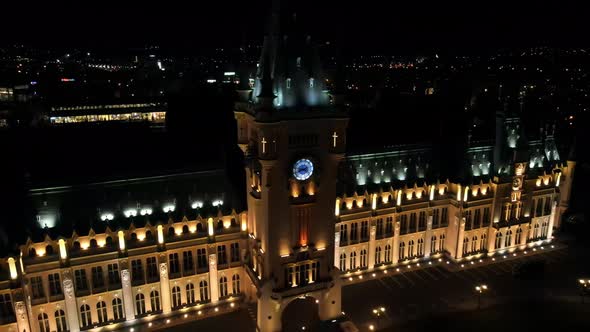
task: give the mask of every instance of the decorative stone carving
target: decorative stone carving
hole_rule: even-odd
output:
[[[68,299],[70,299],[74,298],[74,290],[73,283],[71,279],[64,279],[63,283],[63,287],[65,294]]]
[[[121,271],[121,276],[123,287],[129,287],[130,285],[130,275],[129,270],[125,269]]]
[[[166,279],[168,278],[167,265],[166,263],[161,263],[160,266],[160,275],[161,279]]]
[[[24,302],[20,301],[15,303],[15,310],[18,318],[22,319],[20,320],[25,320],[26,318],[25,314],[26,314],[25,306]]]

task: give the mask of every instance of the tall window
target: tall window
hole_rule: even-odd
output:
[[[348,240],[347,235],[347,224],[341,224],[340,227],[340,242],[343,243],[347,243]]]
[[[448,208],[445,207],[441,209],[441,226],[446,227],[444,226],[448,226]]]
[[[175,308],[179,307],[182,305],[181,300],[181,292],[180,287],[176,286],[172,288],[172,306]]]
[[[31,277],[31,290],[33,299],[36,299],[45,297],[42,280],[41,276]]]
[[[132,260],[131,265],[132,269],[131,273],[132,277],[132,280],[136,282],[143,282],[144,278],[143,268],[142,265],[142,261],[139,259],[135,260]],[[148,263],[149,261],[150,257],[149,259],[148,257]]]
[[[174,254],[169,254],[169,272],[170,278],[171,276],[180,274],[180,266],[179,262],[178,253],[172,253]]]
[[[50,332],[50,328],[49,324],[48,315],[45,313],[40,313],[38,316],[39,331],[44,332]]]
[[[541,234],[542,237],[545,238],[547,237],[548,233],[548,222],[546,221],[542,223]]]
[[[227,264],[226,246],[224,245],[220,245],[217,247],[218,263],[218,264],[222,265],[223,264]]]
[[[207,281],[203,280],[199,283],[200,296],[200,300],[203,301],[208,301],[209,299],[209,294],[208,285]]]
[[[415,256],[414,251],[414,241],[412,240],[410,240],[408,244],[408,251],[407,256],[410,258]]]
[[[508,220],[510,211],[509,212],[509,208],[510,204],[505,204],[503,205],[502,206],[501,217],[504,221]]]
[[[186,295],[187,303],[190,304],[195,303],[195,288],[193,283],[188,283],[186,286]]]
[[[436,241],[437,239],[436,235],[433,235],[431,238],[431,252],[435,252],[437,251],[436,248]]]
[[[55,274],[49,274],[48,278],[49,282],[50,297],[51,296],[61,295],[62,293],[60,281],[60,277],[58,273],[53,273]]]
[[[355,223],[351,223],[351,227],[350,240],[353,241],[357,241],[358,239],[358,223],[354,222]]]
[[[419,231],[422,231],[426,229],[426,213],[425,211],[421,211],[420,213],[419,211],[419,218],[418,227]]]
[[[423,256],[424,254],[424,241],[421,237],[417,242],[417,255],[419,256]]]
[[[376,264],[380,264],[381,262],[381,250],[382,252],[381,246],[377,246],[375,250],[375,262]]]
[[[478,250],[477,245],[477,240],[478,240],[477,236],[474,236],[472,239],[471,247],[471,251],[472,253],[477,251]]]
[[[439,227],[440,219],[440,209],[433,209],[433,215],[432,228],[437,228]]]
[[[139,293],[136,296],[136,304],[136,313],[137,315],[141,315],[145,314],[146,310],[145,305],[145,297],[143,294]]]
[[[509,230],[506,232],[505,243],[505,247],[509,247],[511,244],[511,238],[512,232],[513,231]]]
[[[489,207],[485,207],[483,211],[483,226],[489,226],[490,224],[491,219],[490,216],[490,209]]]
[[[520,244],[521,240],[522,230],[520,227],[516,230],[515,243],[516,245]]]
[[[14,321],[15,319],[14,311],[10,294],[0,294],[0,320],[10,321]]]
[[[79,291],[83,291],[88,289],[87,281],[86,276],[86,271],[84,270],[75,270],[75,282],[76,290]]]
[[[310,282],[313,282],[319,280],[320,262],[318,261],[316,261],[311,263],[311,278]]]
[[[443,252],[445,249],[445,240],[446,236],[443,234],[441,234],[439,238],[439,252]]]
[[[150,294],[151,307],[152,311],[160,311],[161,309],[160,298],[159,293],[157,290],[153,290]]]
[[[403,260],[405,257],[405,244],[404,242],[400,242],[399,247],[399,260]]]
[[[113,312],[114,320],[116,321],[120,320],[124,318],[123,312],[123,308],[122,301],[120,298],[116,298],[112,300]]]
[[[536,200],[537,202],[536,211],[535,216],[542,216],[543,214],[543,200],[544,199],[540,198]]]
[[[207,257],[206,249],[204,248],[200,249],[197,249],[197,268],[199,269],[208,268]]]
[[[346,255],[345,253],[341,253],[340,256],[340,263],[339,267],[341,271],[346,271]]]
[[[408,231],[407,227],[408,229],[407,214],[406,216],[405,214],[400,216],[400,234],[406,234]]]
[[[477,229],[477,228],[481,227],[481,209],[476,209],[474,213],[473,226],[473,228]]]
[[[462,252],[464,256],[465,255],[470,251],[468,251],[469,241],[468,237],[465,237],[463,241],[463,248]]]
[[[235,242],[237,243],[233,243],[230,245],[231,257],[231,262],[239,262],[240,260],[240,254],[239,243]]]
[[[241,292],[240,283],[240,278],[239,274],[234,274],[232,277],[232,290],[233,294],[238,294]]]
[[[378,237],[382,237],[383,235],[383,220],[384,219],[380,218],[376,220],[376,236]]]
[[[546,197],[545,200],[544,211],[544,215],[549,215],[551,212],[551,199],[550,197]]]
[[[409,232],[411,233],[415,232],[417,228],[417,224],[416,213],[411,213],[410,216]]]
[[[389,235],[393,233],[393,216],[392,218],[391,216],[386,218],[386,228],[385,233]]]
[[[385,247],[384,258],[386,263],[390,263],[392,261],[391,254],[391,245],[387,244]]]
[[[361,224],[361,241],[362,239],[364,241],[368,239],[368,221],[362,221]]]
[[[92,320],[90,306],[86,304],[85,304],[80,307],[80,309],[81,323],[82,327],[87,327],[92,325]]]
[[[103,323],[107,321],[108,320],[106,304],[104,301],[100,301],[97,304],[98,323]]]
[[[360,267],[363,268],[367,267],[367,252],[364,248],[360,253]]]
[[[194,267],[192,251],[184,251],[183,254],[183,275],[189,275],[194,274]]]
[[[156,257],[148,257],[146,260],[146,265],[147,269],[146,272],[148,280],[151,282],[159,280],[158,266],[157,263]]]
[[[486,250],[487,244],[487,236],[485,233],[481,235],[480,248],[481,252],[482,251]]]
[[[350,269],[356,269],[356,252],[354,251],[350,253]]]
[[[222,276],[219,281],[220,296],[222,297],[226,297],[228,294],[228,285],[227,278],[226,276]]]
[[[116,285],[120,284],[120,277],[119,273],[118,264],[108,264],[107,268],[108,272],[108,279],[109,285]]]
[[[539,223],[537,223],[539,222],[535,223],[533,231],[533,238],[535,239],[539,238]]]
[[[68,330],[67,325],[65,313],[63,310],[57,310],[54,315],[55,315],[55,317],[57,332],[63,332]]]
[[[472,212],[471,210],[467,210],[466,212],[465,210],[465,230],[471,230],[472,228]]]
[[[91,269],[92,273],[92,276],[93,288],[100,288],[104,287],[104,280],[103,271],[101,266],[97,266],[99,267],[94,267]]]
[[[499,249],[501,247],[502,239],[502,234],[503,233],[499,232],[495,234],[497,235],[496,236],[494,249]]]
[[[287,78],[286,81],[286,88],[289,89],[291,88],[291,78]]]

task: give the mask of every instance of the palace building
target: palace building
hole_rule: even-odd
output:
[[[461,150],[456,154],[438,144],[398,145],[364,151],[348,127],[356,122],[345,103],[343,83],[326,92],[318,53],[312,38],[300,32],[300,19],[277,1],[263,48],[254,88],[241,86],[234,113],[237,125],[237,142],[244,156],[246,192],[233,193],[222,169],[94,183],[81,186],[45,187],[30,192],[36,210],[39,231],[2,260],[0,269],[0,331],[48,332],[55,331],[108,330],[130,327],[194,311],[205,314],[238,303],[257,303],[257,329],[266,332],[279,331],[289,325],[282,315],[295,300],[312,297],[321,321],[340,319],[342,284],[351,276],[439,257],[459,262],[523,250],[553,241],[563,213],[567,210],[576,163],[572,152],[566,159],[558,147],[554,131],[548,126],[530,136],[520,113],[507,107],[496,111],[488,129],[465,130],[465,144],[449,148]],[[391,123],[387,135],[396,136],[403,124]],[[246,196],[246,208],[241,208],[237,198]]]

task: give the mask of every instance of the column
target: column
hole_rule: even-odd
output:
[[[370,237],[368,245],[368,268],[370,269],[374,268],[375,264],[375,259],[376,239],[376,226],[372,225],[370,229]]]
[[[168,278],[167,263],[160,263],[160,280],[161,296],[163,313],[165,314],[171,312],[171,299],[169,279]]]
[[[399,262],[399,245],[400,229],[400,225],[399,221],[396,221],[395,224],[394,234],[393,241],[393,246],[392,251],[393,253],[392,262]]]
[[[547,235],[547,239],[551,241],[553,229],[555,223],[555,219],[557,215],[556,212],[557,206],[557,202],[553,202],[550,216],[548,226]]]
[[[338,231],[335,232],[334,249],[334,266],[338,268],[339,269],[340,268],[339,264],[340,260],[340,232]]]
[[[211,299],[211,303],[217,303],[219,300],[219,285],[217,265],[217,254],[209,254],[209,271]]]
[[[128,269],[122,269],[121,272],[122,287],[123,297],[123,302],[125,313],[126,320],[129,321],[133,320],[135,318],[134,309],[134,302],[130,278],[130,274]]]
[[[524,246],[522,247],[526,246],[526,243],[529,235],[530,229],[530,223],[528,224],[524,224],[522,227],[521,240],[519,245]]]
[[[66,270],[63,274],[63,287],[64,293],[65,311],[68,323],[69,331],[74,332],[80,331],[80,326],[78,318],[78,308],[76,298],[74,292],[74,287],[72,279],[70,270]]]
[[[459,229],[457,238],[456,251],[455,256],[457,259],[462,258],[463,252],[463,247],[464,231],[466,219],[463,216],[460,220],[460,222]]]
[[[490,227],[488,233],[488,254],[493,253],[494,253],[495,249],[494,250],[497,232],[496,228]]]
[[[19,302],[15,302],[15,310],[16,320],[18,331],[28,332],[31,331],[27,314],[26,309],[25,303],[22,301],[17,301]],[[70,331],[74,331],[71,326],[70,327]],[[79,332],[79,329],[74,330]],[[75,327],[78,328],[77,324]]]
[[[425,257],[429,257],[432,251],[431,244],[432,230],[432,226],[433,216],[429,214],[427,221],[427,226],[426,230],[424,234],[424,255]]]

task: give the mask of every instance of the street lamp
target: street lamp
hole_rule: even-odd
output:
[[[373,315],[375,315],[377,319],[377,325],[381,325],[380,319],[382,315],[385,316],[385,311],[386,311],[385,307],[377,307],[372,310]]]
[[[481,285],[479,285],[475,286],[475,290],[477,294],[478,298],[477,310],[478,309],[480,309],[481,305],[481,298],[482,294],[488,290],[488,289],[487,285],[483,284]]]
[[[589,291],[590,287],[590,279],[580,279],[578,280],[580,289],[580,294],[582,298],[582,303],[584,303],[584,298],[585,294]]]

